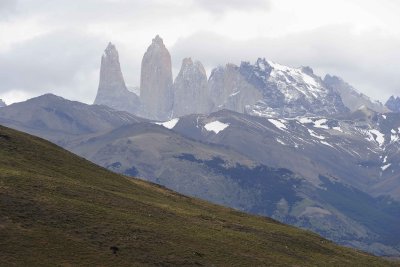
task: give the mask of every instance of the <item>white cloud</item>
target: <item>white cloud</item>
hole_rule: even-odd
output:
[[[327,72],[339,75],[369,95],[382,100],[400,89],[400,76],[397,72],[399,62],[400,26],[400,2],[391,0],[325,0],[254,0],[250,1],[228,0],[84,0],[80,1],[60,0],[0,0],[0,74],[0,97],[16,90],[31,95],[50,92],[90,103],[96,93],[100,57],[108,41],[116,42],[125,79],[128,84],[135,86],[139,83],[141,58],[154,35],[160,34],[170,49],[176,74],[184,57],[191,56],[203,62],[209,70],[219,64],[230,62],[239,64],[241,60],[253,61],[258,57],[265,57],[291,66],[309,65],[322,74]]]

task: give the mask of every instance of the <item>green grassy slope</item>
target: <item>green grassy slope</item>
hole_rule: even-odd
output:
[[[0,266],[144,266],[148,265],[169,266],[185,265],[226,266],[367,266],[388,266],[395,264],[354,250],[340,247],[314,234],[278,223],[266,218],[252,216],[195,199],[186,197],[152,184],[111,173],[44,140],[0,126]],[[110,249],[114,245],[120,249],[115,256]]]

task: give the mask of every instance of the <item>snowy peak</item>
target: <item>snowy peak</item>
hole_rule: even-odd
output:
[[[293,68],[281,65],[273,62],[269,62],[270,66],[272,67],[272,71],[270,75],[270,81],[276,82],[278,88],[284,95],[287,102],[298,99],[304,97],[309,100],[312,101],[322,96],[327,96],[330,92],[322,84],[320,78],[314,75],[312,69],[308,67],[304,68]]]
[[[263,99],[251,108],[247,109],[249,113],[262,116],[275,116],[280,115],[286,117],[294,117],[307,114],[330,115],[347,112],[346,108],[343,104],[339,95],[329,88],[325,86],[321,78],[315,75],[310,67],[305,67],[295,68],[282,65],[274,62],[259,58],[254,65],[243,61],[240,67],[240,72],[250,84],[257,88],[263,95]]]
[[[0,108],[3,107],[7,106],[6,105],[6,104],[1,98],[0,101]]]

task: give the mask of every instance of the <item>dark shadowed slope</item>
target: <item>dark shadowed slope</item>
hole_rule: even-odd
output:
[[[353,266],[391,266],[388,262],[354,250],[340,247],[314,234],[281,224],[269,219],[249,215],[180,195],[155,185],[111,173],[44,140],[0,126],[0,262],[5,266],[48,266],[93,265],[110,266],[159,265],[165,266],[190,265],[258,266],[262,265]]]

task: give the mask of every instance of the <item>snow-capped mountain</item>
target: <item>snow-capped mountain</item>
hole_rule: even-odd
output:
[[[1,98],[0,101],[0,108],[3,107],[7,106],[6,105],[6,104]]]
[[[304,115],[333,115],[347,112],[348,110],[344,105],[338,93],[325,86],[321,78],[315,75],[312,69],[308,67],[294,68],[288,67],[259,58],[253,66],[247,62],[242,63],[240,67],[240,72],[246,79],[249,83],[262,92],[263,98],[254,105],[247,108],[247,112],[254,115],[265,116],[273,116],[294,117]]]

